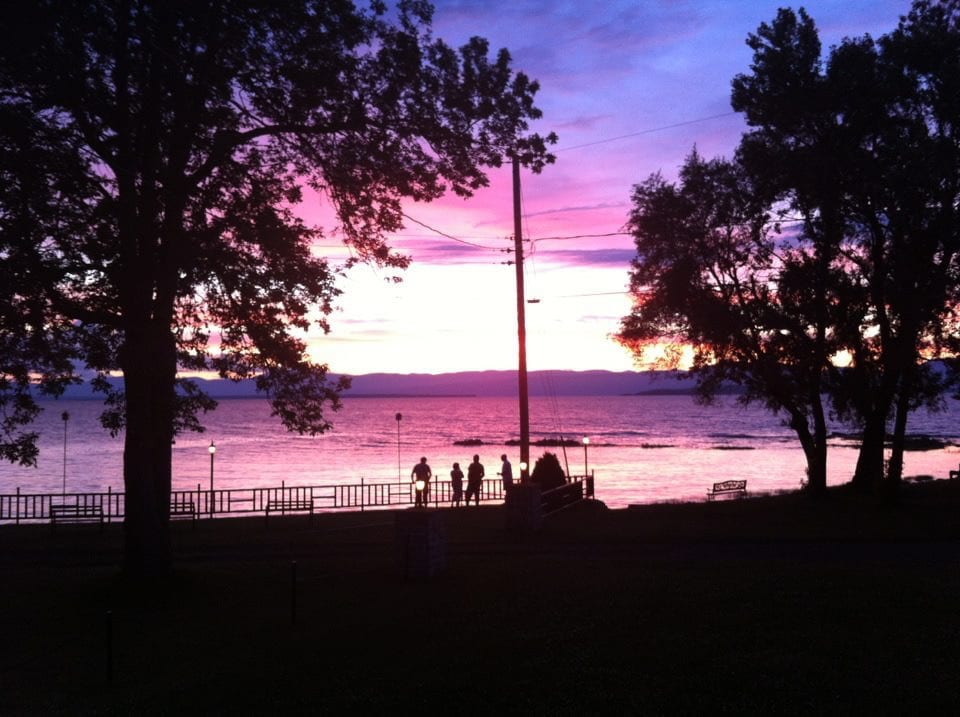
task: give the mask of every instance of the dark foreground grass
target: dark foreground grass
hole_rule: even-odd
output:
[[[600,503],[583,504],[549,519],[537,536],[518,542],[506,535],[501,507],[446,512],[449,569],[434,580],[404,581],[395,558],[392,513],[343,514],[275,520],[228,520],[174,525],[178,569],[164,583],[134,584],[118,575],[120,530],[79,527],[54,533],[46,526],[0,528],[0,714],[219,714],[456,712],[463,714],[887,714],[955,712],[960,702],[960,485],[941,481],[905,491],[900,505],[889,506],[839,490],[817,504],[797,495],[698,505],[664,505],[608,512]],[[112,611],[113,675],[108,681],[105,613]],[[291,562],[296,561],[296,621],[291,623]]]

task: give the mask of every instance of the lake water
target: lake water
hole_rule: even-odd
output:
[[[269,413],[269,403],[259,399],[223,399],[216,411],[206,416],[207,433],[179,435],[173,450],[174,488],[187,490],[210,485],[210,440],[216,442],[215,483],[217,488],[293,485],[319,485],[406,480],[420,456],[426,456],[436,475],[446,478],[454,460],[465,466],[477,452],[491,476],[499,470],[499,454],[507,452],[518,473],[519,449],[504,444],[519,437],[517,399],[507,397],[347,398],[342,411],[333,415],[335,428],[321,437],[303,437],[287,433]],[[556,453],[573,474],[583,474],[585,466],[596,475],[597,498],[614,507],[669,500],[701,500],[712,482],[727,479],[747,479],[749,491],[796,490],[804,475],[804,457],[792,432],[780,425],[778,418],[758,408],[743,408],[730,399],[717,406],[699,406],[689,396],[602,396],[594,397],[533,397],[530,401],[531,439],[590,437],[587,456],[581,446],[566,449],[531,447],[532,461],[546,450]],[[103,406],[97,401],[50,401],[35,427],[41,435],[39,465],[31,469],[0,462],[0,493],[23,492],[53,493],[62,491],[65,465],[67,492],[122,490],[122,438],[110,438],[96,420]],[[960,448],[954,447],[906,454],[904,474],[943,477],[960,462]],[[912,416],[909,433],[927,435],[960,444],[960,406],[953,402],[947,412]],[[850,440],[832,440],[828,461],[828,483],[834,485],[850,480],[858,452]],[[456,446],[453,441],[479,438],[484,446]],[[71,415],[66,425],[66,457],[64,461],[64,409]],[[399,426],[399,465],[397,412],[403,414]]]

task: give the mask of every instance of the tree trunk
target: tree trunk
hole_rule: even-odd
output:
[[[856,487],[864,491],[869,491],[878,488],[883,478],[884,470],[884,453],[886,433],[886,410],[881,411],[876,408],[866,419],[864,426],[861,445],[854,476],[853,483]]]
[[[164,574],[171,568],[171,551],[169,531],[169,504],[171,489],[173,428],[176,364],[174,339],[167,327],[152,324],[128,330],[121,356],[125,382],[126,420],[124,456],[125,514],[124,570],[129,574],[137,576]]]
[[[805,489],[807,493],[813,496],[821,496],[825,494],[827,485],[826,483],[827,473],[827,452],[825,443],[818,445],[812,445],[809,450],[805,449],[805,454],[807,465],[807,484]]]
[[[909,411],[910,393],[905,378],[902,383],[897,402],[890,460],[888,474],[884,483],[884,491],[887,497],[896,498],[902,481],[906,428]]]
[[[825,422],[818,419],[817,405],[814,403],[814,430],[811,435],[808,423],[803,413],[798,410],[792,412],[791,425],[798,437],[805,456],[807,467],[807,480],[804,490],[811,496],[822,496],[826,490],[827,447]],[[822,412],[818,418],[822,419]]]
[[[808,483],[807,489],[811,495],[820,496],[826,494],[827,480],[827,430],[825,413],[820,392],[820,383],[818,380],[812,393],[811,405],[814,423],[814,432],[811,450],[807,453]]]

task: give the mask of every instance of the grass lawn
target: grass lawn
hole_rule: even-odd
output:
[[[517,541],[506,534],[502,507],[444,511],[448,538],[447,571],[429,580],[404,580],[397,565],[392,511],[289,517],[265,523],[262,518],[175,523],[176,572],[168,581],[134,584],[118,575],[121,526],[51,529],[47,526],[0,526],[0,714],[240,714],[453,711],[463,714],[891,714],[955,712],[960,702],[960,480],[908,487],[895,507],[839,489],[818,503],[797,494],[704,504],[659,505],[612,511],[588,502],[549,518],[536,536]],[[112,679],[108,680],[107,611],[112,621]],[[292,583],[296,594],[295,622],[291,610]]]

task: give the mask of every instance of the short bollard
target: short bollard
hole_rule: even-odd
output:
[[[106,659],[106,680],[108,684],[112,684],[113,680],[113,624],[112,611],[107,610],[105,614]]]
[[[291,561],[291,570],[290,574],[291,578],[290,587],[290,615],[291,625],[295,625],[296,621],[297,603],[297,561]]]

